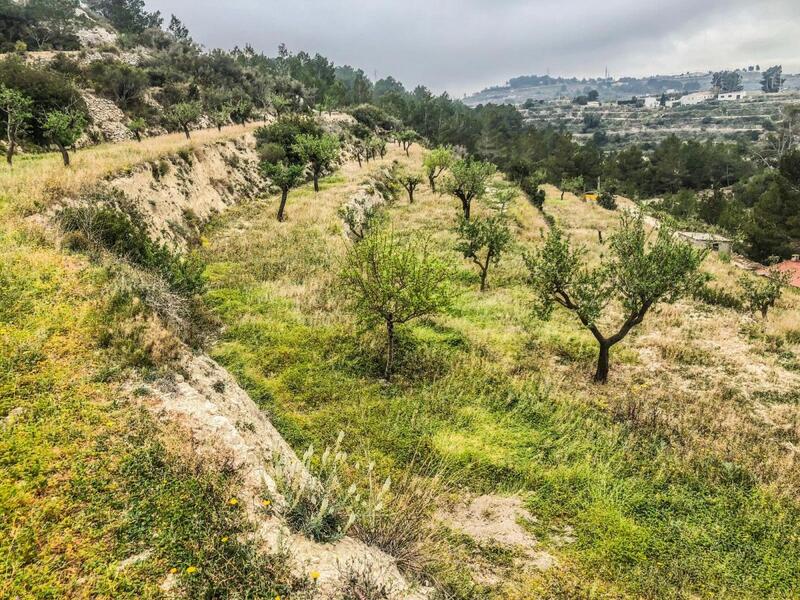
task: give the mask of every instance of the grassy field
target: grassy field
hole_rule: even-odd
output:
[[[390,385],[381,380],[382,332],[361,331],[344,306],[335,272],[347,247],[336,212],[369,171],[350,164],[323,182],[319,195],[306,186],[290,194],[287,223],[275,221],[275,197],[234,208],[206,231],[203,246],[210,286],[205,301],[225,324],[211,353],[235,375],[297,451],[330,443],[342,429],[349,452],[374,460],[386,474],[433,463],[448,474],[457,495],[472,493],[520,494],[537,521],[525,524],[559,563],[546,573],[517,568],[505,571],[506,584],[493,590],[470,586],[461,573],[447,582],[454,597],[541,598],[800,598],[800,532],[798,443],[800,326],[798,294],[787,294],[765,327],[745,314],[693,301],[662,307],[612,353],[611,383],[601,387],[590,382],[595,352],[594,341],[567,312],[557,312],[550,323],[533,319],[520,250],[538,243],[546,226],[540,214],[520,197],[511,209],[519,248],[489,274],[490,290],[479,293],[477,272],[454,250],[455,201],[423,189],[412,206],[402,197],[389,211],[395,231],[427,234],[438,253],[457,267],[454,279],[459,295],[451,312],[401,328],[396,378]],[[549,190],[545,209],[596,257],[602,252],[596,230],[613,227],[616,215]],[[734,289],[738,273],[730,264],[711,256],[705,265],[716,286]],[[477,551],[455,534],[449,540],[452,556],[473,560]],[[415,146],[409,159],[394,147],[387,156],[419,169],[422,152]]]
[[[24,217],[49,199],[49,192],[71,193],[102,176],[187,145],[180,136],[167,136],[136,144],[105,145],[77,152],[72,170],[63,169],[56,154],[20,158],[12,171],[0,168],[0,441],[0,598],[151,598],[163,596],[160,586],[166,582],[194,597],[230,588],[254,590],[269,598],[292,586],[279,557],[259,556],[237,535],[245,531],[244,519],[227,504],[234,477],[211,474],[161,440],[178,439],[177,435],[167,435],[121,393],[121,365],[116,356],[101,344],[102,334],[116,319],[108,304],[108,269],[81,256],[59,252],[49,234]],[[192,145],[240,133],[239,129],[222,132],[197,132]]]

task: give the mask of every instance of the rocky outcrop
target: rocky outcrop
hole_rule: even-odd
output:
[[[95,140],[110,142],[118,142],[133,139],[133,135],[126,125],[128,120],[125,114],[112,101],[95,95],[88,91],[82,91],[81,95],[86,105],[91,121],[91,125],[87,133],[77,145],[89,145]]]

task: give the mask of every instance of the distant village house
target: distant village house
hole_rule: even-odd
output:
[[[760,275],[767,276],[775,272],[784,273],[788,274],[789,278],[789,285],[800,288],[800,255],[793,255],[790,260],[785,260],[770,267],[762,269],[756,272]]]
[[[737,91],[735,92],[730,92],[722,93],[718,94],[717,99],[721,101],[736,101],[744,99],[746,96],[746,91]]]
[[[685,240],[697,247],[711,250],[717,252],[730,253],[733,240],[720,235],[701,232],[678,231],[674,235]]]

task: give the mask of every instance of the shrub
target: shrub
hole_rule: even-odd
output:
[[[84,206],[64,208],[58,215],[58,221],[65,232],[82,232],[92,245],[103,248],[141,267],[157,272],[166,280],[173,291],[188,296],[201,293],[205,290],[204,263],[195,255],[182,256],[171,251],[164,245],[158,245],[151,240],[140,216],[130,209],[126,212],[116,207],[84,205]]]
[[[713,306],[719,306],[732,309],[737,311],[741,311],[745,308],[741,299],[721,288],[716,287],[712,287],[707,284],[704,284],[696,289],[693,294],[694,299]]]
[[[299,471],[280,453],[273,454],[273,467],[277,489],[286,503],[281,509],[289,525],[295,530],[303,533],[320,542],[328,542],[337,540],[343,537],[356,520],[352,506],[357,505],[356,489],[354,484],[345,489],[341,478],[347,455],[340,449],[345,433],[340,432],[333,448],[327,447],[320,457],[318,463],[314,463],[315,455],[313,446],[309,446],[302,458],[302,464],[311,476]]]
[[[598,201],[598,205],[607,210],[611,210],[612,211],[617,209],[617,205],[616,200],[614,194],[609,191],[603,191],[599,196]]]

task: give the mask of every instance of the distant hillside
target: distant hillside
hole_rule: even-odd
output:
[[[651,94],[659,94],[672,91],[689,92],[708,89],[711,85],[712,72],[679,74],[675,75],[659,75],[637,78],[631,77],[582,79],[531,75],[513,78],[504,85],[487,88],[464,99],[464,103],[470,106],[489,103],[502,104],[508,103],[518,105],[529,99],[538,100],[553,100],[564,97],[574,97],[592,90],[597,90],[604,101],[615,100]],[[761,91],[762,71],[741,71],[744,89],[749,92]],[[786,81],[784,86],[785,90],[800,90],[800,75],[785,74]]]

